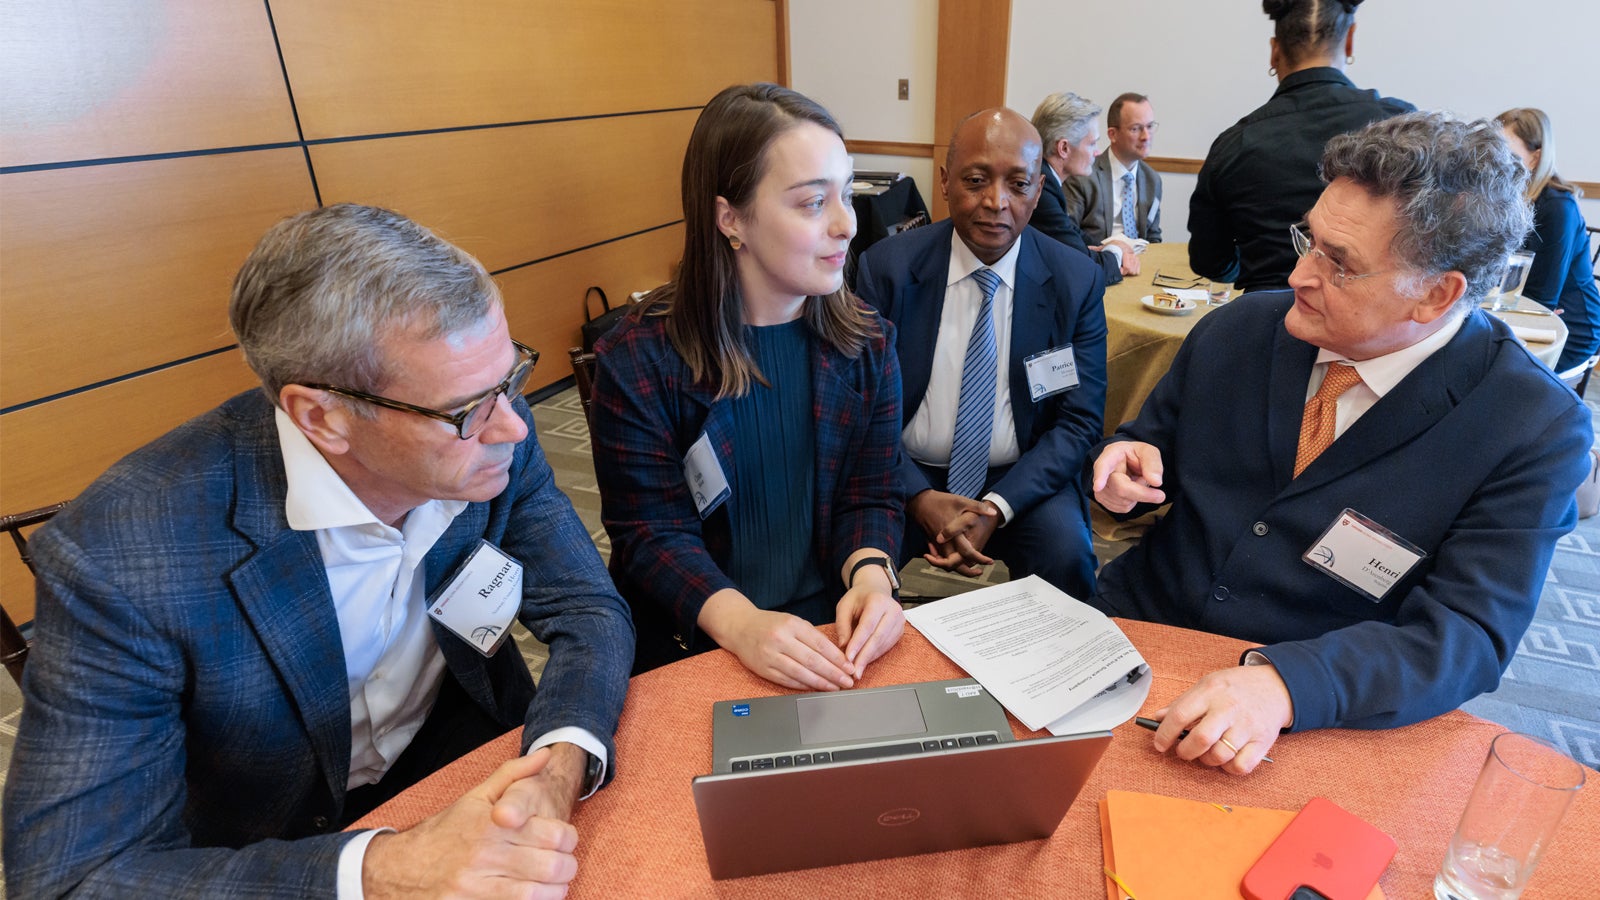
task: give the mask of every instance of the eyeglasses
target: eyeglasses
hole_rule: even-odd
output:
[[[1117,126],[1120,130],[1124,130],[1135,136],[1141,136],[1147,133],[1151,135],[1155,134],[1159,128],[1159,122],[1153,122],[1147,125],[1141,124],[1134,124],[1126,126]]]
[[[1320,258],[1335,269],[1329,280],[1342,289],[1352,282],[1378,275],[1384,272],[1373,272],[1361,274],[1351,274],[1341,265],[1330,258],[1326,253],[1315,246],[1315,241],[1303,230],[1310,226],[1304,222],[1289,227],[1294,249],[1299,257],[1303,258],[1311,255]]]
[[[460,439],[467,440],[476,436],[490,420],[500,395],[514,397],[521,394],[539,357],[539,352],[513,339],[520,358],[505,379],[494,388],[467,403],[453,414],[332,385],[307,383],[303,386],[364,401],[380,407],[416,414],[448,423],[454,427]]]

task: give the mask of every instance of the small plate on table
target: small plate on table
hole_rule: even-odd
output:
[[[1140,302],[1143,307],[1150,311],[1158,314],[1175,316],[1186,315],[1193,312],[1199,305],[1195,300],[1184,298],[1179,298],[1174,306],[1164,306],[1156,304],[1154,295],[1141,296]]]

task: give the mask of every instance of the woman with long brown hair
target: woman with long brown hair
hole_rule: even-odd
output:
[[[638,641],[635,672],[720,645],[736,654],[751,671],[788,688],[850,688],[866,666],[893,645],[903,628],[895,568],[903,514],[895,473],[901,420],[899,374],[890,326],[844,287],[843,271],[855,223],[850,194],[852,168],[838,126],[824,109],[796,92],[768,83],[728,87],[705,107],[691,135],[683,167],[684,255],[675,279],[655,292],[599,344],[592,414],[593,447],[614,579],[633,609]],[[837,622],[837,642],[828,640],[815,625]]]
[[[1546,112],[1535,108],[1514,108],[1496,117],[1509,144],[1531,173],[1526,196],[1534,205],[1534,227],[1520,249],[1535,254],[1522,294],[1551,309],[1559,309],[1570,334],[1555,368],[1558,373],[1579,364],[1600,350],[1600,333],[1596,327],[1600,314],[1600,290],[1596,286],[1586,224],[1577,200],[1582,193],[1555,171],[1555,147],[1553,129]]]

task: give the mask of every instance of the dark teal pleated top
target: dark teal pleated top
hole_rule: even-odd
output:
[[[802,319],[780,325],[745,328],[752,357],[771,386],[756,384],[747,395],[731,400],[734,452],[731,507],[732,549],[728,575],[755,604],[764,609],[777,609],[820,593],[825,587],[814,553],[815,457],[812,375],[812,335]]]

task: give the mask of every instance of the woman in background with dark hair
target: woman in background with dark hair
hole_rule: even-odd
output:
[[[1533,108],[1515,108],[1495,117],[1512,149],[1532,174],[1525,196],[1534,204],[1534,227],[1520,249],[1535,254],[1522,294],[1553,310],[1559,309],[1570,334],[1555,368],[1558,372],[1567,370],[1600,351],[1600,333],[1595,329],[1600,316],[1600,292],[1596,285],[1585,222],[1577,200],[1582,192],[1559,176],[1555,169],[1555,147],[1551,122],[1544,111]]]
[[[1411,104],[1354,87],[1342,69],[1353,60],[1355,10],[1362,0],[1263,0],[1263,9],[1276,25],[1270,44],[1269,71],[1280,83],[1271,100],[1222,133],[1210,148],[1189,204],[1189,264],[1194,272],[1219,282],[1232,282],[1242,291],[1284,288],[1297,260],[1288,229],[1310,210],[1324,189],[1316,168],[1325,144],[1333,136],[1361,128],[1371,122],[1415,109]]]
[[[675,280],[658,289],[600,343],[591,417],[593,448],[614,579],[633,609],[638,641],[635,673],[721,645],[753,672],[788,688],[845,689],[898,639],[904,627],[895,568],[904,515],[895,472],[901,419],[899,372],[890,325],[843,287],[847,248],[856,228],[850,193],[853,171],[838,126],[824,109],[798,93],[768,83],[727,88],[706,105],[690,137],[683,168],[684,254]],[[838,624],[837,643],[830,642],[814,625]]]

